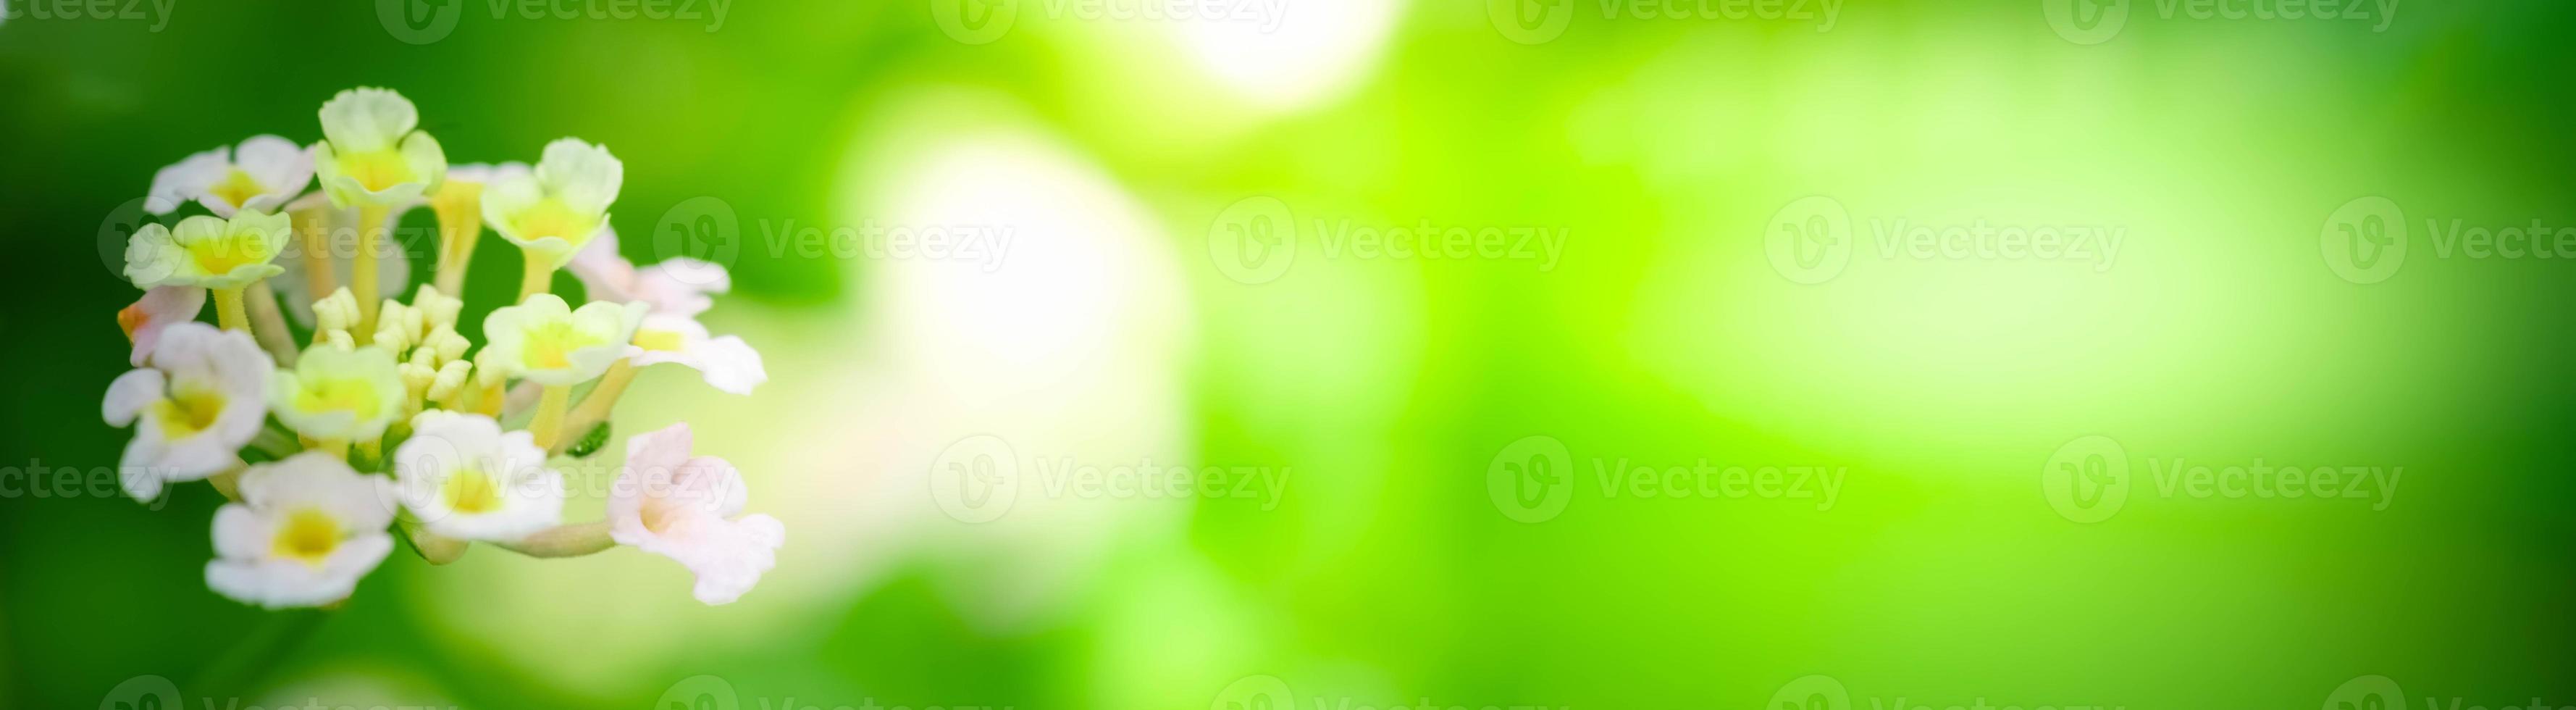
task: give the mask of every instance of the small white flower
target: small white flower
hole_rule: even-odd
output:
[[[654,265],[638,269],[620,254],[617,236],[613,230],[603,230],[600,235],[575,255],[567,267],[583,284],[590,299],[620,302],[643,301],[655,312],[695,317],[712,306],[711,294],[727,293],[730,287],[729,275],[724,267],[714,263],[686,257],[672,257]]]
[[[243,141],[237,149],[221,147],[192,155],[156,173],[146,204],[146,211],[156,215],[168,214],[186,201],[196,201],[217,216],[230,217],[240,210],[274,212],[303,192],[313,177],[314,165],[310,151],[284,138],[272,135],[259,135]]]
[[[160,332],[174,324],[196,321],[207,299],[207,292],[204,288],[184,286],[164,286],[150,289],[137,302],[119,311],[118,318],[120,326],[127,334],[133,346],[129,364],[141,367],[157,343]]]
[[[315,171],[333,204],[344,207],[367,204],[391,207],[409,205],[443,183],[448,166],[442,148],[431,135],[417,130],[417,107],[397,92],[376,88],[358,88],[340,92],[322,106],[318,114],[326,139],[312,148]]]
[[[136,426],[136,436],[123,453],[121,479],[125,492],[140,500],[156,499],[165,481],[197,480],[241,465],[237,452],[260,431],[266,411],[264,396],[274,363],[247,333],[222,331],[200,322],[174,324],[161,332],[147,360],[149,366],[123,374],[110,385],[101,410],[105,421],[115,427]]]
[[[291,237],[291,222],[282,214],[242,211],[228,219],[201,215],[184,218],[174,230],[157,224],[146,224],[129,239],[124,275],[139,287],[194,286],[213,288],[239,288],[284,271],[272,263]]]
[[[501,377],[517,377],[548,386],[568,386],[595,378],[628,353],[629,344],[647,307],[643,304],[594,301],[572,311],[561,297],[543,293],[533,294],[521,305],[496,309],[487,317],[484,326],[491,368]]]
[[[498,422],[487,416],[432,410],[420,413],[413,421],[414,434],[398,448],[393,459],[403,505],[432,532],[449,538],[508,542],[559,524],[564,496],[562,474],[546,467],[546,456],[526,431],[503,432]]]
[[[378,439],[389,424],[403,412],[407,392],[391,351],[375,346],[346,349],[325,345],[307,349],[291,370],[281,370],[270,386],[270,403],[279,420],[301,435],[320,441],[362,442]]]
[[[271,609],[325,605],[348,597],[359,579],[377,566],[394,547],[386,528],[393,518],[390,492],[384,477],[358,474],[343,462],[323,452],[307,451],[277,462],[251,466],[237,483],[241,502],[222,505],[213,522],[213,540],[216,558],[208,563],[205,574],[208,587],[229,598]]]
[[[655,313],[644,317],[636,331],[630,356],[636,366],[664,363],[681,364],[700,371],[705,381],[718,390],[739,395],[749,395],[756,386],[767,380],[760,354],[737,336],[710,337],[707,329],[692,317]]]
[[[717,457],[691,457],[692,432],[686,423],[630,438],[626,468],[612,491],[607,510],[612,540],[678,561],[696,576],[694,597],[709,605],[730,603],[755,586],[763,574],[775,566],[775,550],[784,543],[783,523],[764,514],[740,515],[748,496],[739,473],[731,464]]]
[[[497,181],[487,186],[482,198],[485,221],[497,233],[532,254],[556,260],[557,265],[584,247],[609,224],[608,209],[620,192],[623,175],[622,163],[604,148],[567,137],[548,144],[539,163],[528,173],[495,176]]]

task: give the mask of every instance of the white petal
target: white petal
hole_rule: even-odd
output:
[[[739,395],[748,395],[767,379],[759,353],[738,337],[727,335],[707,341],[698,349],[700,362],[698,366],[708,384],[721,391]]]
[[[261,185],[268,204],[244,204],[243,208],[273,211],[303,191],[310,184],[314,169],[311,151],[284,138],[272,135],[260,135],[245,140],[236,150],[235,164]]]
[[[568,261],[566,266],[584,286],[586,295],[590,300],[620,302],[637,300],[634,294],[635,267],[620,254],[618,237],[612,228],[604,227]]]
[[[623,164],[604,148],[571,138],[552,141],[545,148],[540,162],[535,169],[539,183],[579,214],[602,214],[617,197],[622,185]]]
[[[129,363],[141,367],[157,343],[161,331],[176,323],[194,321],[201,312],[208,295],[206,289],[192,286],[162,286],[152,288],[120,314],[120,320],[135,319],[129,334],[133,344]]]
[[[120,486],[129,496],[139,501],[150,501],[157,498],[163,486],[160,474],[162,470],[156,463],[161,454],[161,437],[156,433],[140,433],[127,445],[119,467]]]
[[[212,540],[216,556],[227,558],[254,558],[266,555],[271,548],[275,529],[273,522],[253,511],[249,506],[238,503],[229,503],[220,507],[213,521]]]
[[[227,148],[218,148],[191,155],[156,172],[146,200],[145,210],[150,214],[163,215],[176,210],[180,205],[205,195],[208,189],[228,177],[231,166]]]
[[[111,382],[102,407],[103,416],[107,424],[120,428],[132,425],[144,409],[165,398],[166,375],[156,370],[138,369],[127,372]]]
[[[326,137],[336,149],[362,152],[388,149],[417,126],[417,109],[409,100],[390,90],[370,87],[344,90],[320,107],[319,116]]]

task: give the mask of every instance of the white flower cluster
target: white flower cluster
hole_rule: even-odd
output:
[[[730,284],[722,266],[679,258],[639,269],[619,255],[608,212],[623,182],[622,163],[602,147],[568,138],[546,145],[537,165],[451,166],[409,100],[390,90],[362,88],[339,93],[319,109],[322,139],[307,147],[267,134],[186,158],[153,176],[146,211],[165,218],[193,203],[206,213],[142,227],[130,240],[124,274],[146,293],[118,317],[133,343],[131,370],[110,384],[102,410],[106,423],[136,430],[122,458],[122,488],[137,500],[155,500],[170,483],[204,480],[230,499],[215,515],[206,584],[227,597],[273,609],[337,604],[403,540],[427,560],[445,564],[477,541],[538,558],[585,555],[624,545],[672,558],[696,575],[695,597],[709,605],[735,601],[772,568],[785,531],[778,519],[743,512],[747,496],[739,472],[723,459],[693,455],[686,423],[630,438],[625,468],[610,491],[605,521],[565,524],[563,462],[593,453],[611,410],[639,367],[672,362],[693,368],[719,390],[744,395],[767,379],[758,354],[736,336],[713,337],[697,319]],[[518,305],[496,308],[482,319],[479,345],[460,325],[465,268],[485,226],[518,247],[526,266]],[[439,226],[435,279],[399,301],[410,270],[390,232],[402,212],[432,208]],[[576,307],[550,292],[554,272],[569,266],[592,300]],[[220,328],[198,321],[211,292]]]

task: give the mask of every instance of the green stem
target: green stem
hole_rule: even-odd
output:
[[[211,289],[217,307],[219,324],[225,330],[248,333],[250,327],[249,320],[245,309],[243,287],[239,287]]]

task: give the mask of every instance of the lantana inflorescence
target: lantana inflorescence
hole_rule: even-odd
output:
[[[568,448],[603,426],[640,367],[671,362],[694,368],[717,390],[746,395],[767,378],[758,353],[736,336],[713,336],[696,320],[731,283],[722,265],[681,257],[640,269],[618,254],[609,210],[623,184],[623,164],[607,148],[571,137],[547,143],[536,162],[452,166],[409,99],[389,89],[343,90],[319,108],[319,140],[304,146],[266,133],[187,157],[153,175],[144,203],[156,219],[131,235],[122,274],[144,293],[115,317],[132,344],[129,371],[110,384],[100,412],[107,424],[135,429],[123,456],[121,481],[126,494],[147,502],[199,480],[228,499],[211,522],[210,590],[245,603],[272,609],[337,605],[401,543],[432,563],[444,565],[478,542],[538,559],[575,557],[626,545],[675,560],[697,578],[693,595],[706,604],[727,604],[751,589],[773,565],[785,531],[777,518],[743,511],[749,496],[738,470],[721,458],[693,455],[686,423],[632,437],[603,521],[564,522]],[[517,301],[470,320],[460,299],[473,251],[487,227],[520,249],[527,265]],[[430,208],[439,226],[433,279],[405,293],[409,263],[390,234],[404,212]],[[586,303],[549,292],[555,270],[570,267],[585,285]],[[202,321],[207,300],[216,302],[214,324]]]

